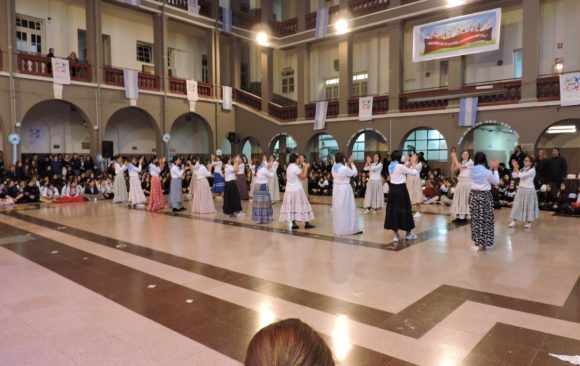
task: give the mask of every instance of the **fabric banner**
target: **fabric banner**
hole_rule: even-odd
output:
[[[63,97],[63,85],[54,83],[53,86],[53,91],[54,99],[62,99]]]
[[[369,97],[363,97],[359,98],[359,121],[367,121],[372,120],[373,104],[373,97],[371,96]]]
[[[569,73],[560,75],[560,98],[562,106],[571,106],[580,104],[580,72],[575,73]]]
[[[316,15],[316,19],[315,38],[322,38],[326,36],[328,31],[329,12],[329,8],[325,8],[318,10]]]
[[[188,101],[197,101],[199,100],[198,89],[198,85],[197,81],[193,80],[186,80],[187,97]]]
[[[188,14],[192,16],[199,16],[200,6],[198,2],[198,0],[188,0],[187,2],[188,10]]]
[[[189,106],[189,111],[191,112],[195,112],[196,105],[196,101],[194,101],[190,100],[189,102],[188,100]]]
[[[225,110],[231,110],[232,108],[232,87],[226,86],[222,86],[222,108]]]
[[[501,8],[481,12],[417,26],[413,27],[413,62],[418,62],[484,52],[498,50],[500,45],[501,12]]]
[[[314,122],[314,130],[323,130],[325,127],[328,105],[328,101],[318,101],[320,102],[316,102],[316,108]]]
[[[53,78],[53,82],[56,84],[67,85],[71,84],[70,72],[69,67],[69,61],[66,59],[52,57],[51,62]]]
[[[469,97],[467,98],[461,98],[460,103],[460,109],[458,125],[461,126],[475,126],[477,119],[478,97]]]
[[[136,101],[138,98],[139,93],[138,82],[138,71],[134,70],[124,69],[124,80],[125,92],[126,98],[130,99],[132,105],[136,105]]]
[[[140,6],[141,4],[141,0],[125,0],[127,4],[135,6]]]
[[[232,31],[232,10],[228,9],[222,7],[222,31],[231,33]]]

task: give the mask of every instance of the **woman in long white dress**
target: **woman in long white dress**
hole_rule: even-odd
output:
[[[474,165],[473,161],[470,158],[469,152],[465,150],[461,153],[462,161],[458,161],[456,152],[452,151],[451,155],[452,165],[452,171],[459,170],[458,181],[452,201],[450,212],[452,220],[466,220],[470,219],[469,204],[469,195],[471,191],[471,169]]]
[[[383,167],[380,156],[377,152],[373,157],[371,162],[370,155],[367,159],[367,163],[363,169],[369,173],[369,178],[367,181],[367,186],[365,194],[364,203],[365,213],[374,213],[384,207],[384,194],[382,186],[381,172]]]
[[[314,218],[312,208],[303,189],[301,181],[306,178],[308,167],[306,163],[303,169],[297,165],[298,155],[292,152],[289,159],[289,164],[287,170],[287,183],[282,205],[280,211],[279,222],[292,222],[292,230],[299,229],[295,221],[305,222],[305,229],[310,229],[315,227],[310,223]]]
[[[335,156],[335,162],[332,168],[332,174],[334,182],[332,196],[332,208],[333,228],[335,235],[341,236],[345,235],[362,234],[362,229],[357,219],[355,200],[354,195],[350,181],[352,177],[358,174],[352,155],[347,162],[344,153],[338,152]]]
[[[271,197],[272,203],[280,201],[280,197],[279,182],[277,171],[278,171],[279,163],[272,154],[269,159],[269,163],[271,164],[271,171],[274,173],[272,177],[268,179],[268,187]]]
[[[128,200],[128,195],[126,183],[125,178],[125,171],[128,169],[127,162],[122,156],[118,156],[114,164],[115,175],[114,180],[114,192],[113,203],[124,203]]]
[[[420,206],[424,199],[420,175],[423,166],[421,162],[416,162],[415,170],[420,174],[414,175],[408,175],[406,182],[411,204],[416,206],[415,214],[412,216],[415,218],[421,217],[420,210]],[[405,156],[403,163],[406,163],[408,158]]]
[[[146,198],[143,192],[139,175],[141,173],[144,161],[144,157],[141,156],[138,161],[137,158],[133,158],[132,162],[128,165],[129,179],[129,200],[131,207],[135,208],[139,205],[144,205],[146,201]]]
[[[211,177],[211,172],[208,170],[212,168],[209,162],[206,164],[200,164],[195,171],[195,177],[191,178],[196,180],[195,188],[192,205],[192,212],[204,214],[216,212],[213,200],[213,197],[211,189],[209,185],[208,178]]]

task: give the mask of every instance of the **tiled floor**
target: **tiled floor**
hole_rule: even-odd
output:
[[[323,198],[315,205],[315,230],[291,232],[286,224],[254,225],[246,208],[247,217],[232,220],[221,215],[156,214],[106,202],[64,205],[24,206],[0,212],[0,365],[234,365],[243,362],[246,345],[255,331],[277,319],[297,317],[312,325],[328,342],[341,365],[566,365],[548,353],[580,355],[580,219],[544,214],[531,230],[507,228],[509,210],[496,211],[496,248],[476,254],[470,250],[470,226],[451,223],[443,206],[425,207],[423,216],[416,220],[418,240],[394,245],[392,232],[383,230],[384,213],[365,215],[359,211],[365,230],[363,235],[339,238],[332,235],[330,207]]]

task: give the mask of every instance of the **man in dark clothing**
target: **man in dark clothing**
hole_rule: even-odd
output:
[[[511,161],[516,160],[518,163],[519,168],[524,166],[524,160],[526,156],[526,154],[522,152],[521,146],[519,145],[517,146],[516,146],[513,154],[511,155],[509,163],[510,171],[513,171],[513,165]]]
[[[33,177],[28,183],[25,187],[24,186],[23,193],[24,197],[23,198],[22,203],[28,203],[39,202],[40,200],[40,191],[38,187],[35,183],[35,179]]]
[[[557,147],[552,150],[552,157],[549,161],[548,167],[549,175],[549,181],[554,184],[558,188],[563,181],[567,174],[567,164],[565,158],[560,156],[560,151]]]
[[[51,166],[53,174],[59,174],[59,176],[62,172],[62,169],[63,165],[61,160],[60,159],[60,155],[54,155],[52,160],[51,162]]]
[[[546,153],[544,149],[540,149],[538,152],[538,156],[536,160],[536,172],[535,183],[538,188],[543,184],[548,183],[549,171],[549,164],[550,160],[547,158]]]
[[[54,52],[54,48],[50,48],[49,51],[49,52],[46,57],[48,58],[48,61],[46,66],[47,68],[47,72],[50,74],[52,74],[52,62],[51,58],[55,57]]]

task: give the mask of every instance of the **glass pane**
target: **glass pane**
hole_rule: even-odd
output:
[[[21,19],[20,18],[16,18],[16,26],[21,26]]]
[[[441,137],[439,131],[433,129],[428,131],[428,135],[429,139],[440,139]]]
[[[416,133],[416,139],[419,140],[423,140],[427,139],[427,130],[417,130]]]
[[[428,149],[431,150],[439,150],[440,148],[440,140],[429,140],[428,143]]]
[[[427,141],[417,141],[415,146],[415,150],[416,148],[417,152],[419,152],[423,151],[424,153],[427,149]]]
[[[441,141],[440,146],[441,149],[447,149],[447,145],[445,140],[439,140]]]
[[[407,138],[409,140],[414,140],[415,138],[415,134],[416,134],[414,130],[413,132],[411,132]]]
[[[28,20],[22,19],[21,23],[22,27],[24,27],[28,28]]]

